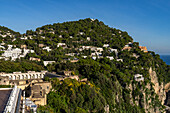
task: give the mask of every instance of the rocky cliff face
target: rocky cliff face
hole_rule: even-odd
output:
[[[141,91],[142,96],[139,95],[134,98],[132,97],[133,93],[134,92],[136,88],[136,84],[132,84],[132,83],[127,86],[126,88],[131,90],[130,95],[130,103],[133,105],[142,106],[140,107],[144,108],[145,112],[147,113],[151,112],[149,113],[160,113],[164,112],[160,110],[160,107],[154,107],[155,102],[154,104],[153,99],[154,97],[155,99],[157,95],[158,97],[158,98],[162,105],[164,105],[164,102],[166,98],[166,93],[164,89],[164,85],[163,83],[159,84],[158,79],[156,72],[151,69],[153,68],[150,68],[149,70],[150,80],[151,78],[151,83],[148,83],[144,86],[146,87],[141,87],[140,91]],[[143,81],[136,83],[141,86],[145,84],[144,83]],[[153,84],[155,85],[150,85]],[[154,93],[155,91],[155,95]]]
[[[166,99],[164,104],[166,107],[166,109],[167,113],[169,113],[170,111],[170,83],[168,83],[165,85]]]
[[[159,84],[156,72],[151,69],[153,68],[150,68],[149,71],[150,76],[151,80],[151,82],[155,85],[153,87],[155,91],[155,93],[159,96],[159,100],[160,100],[162,105],[164,105],[164,102],[166,98],[166,93],[164,89],[164,84],[163,83]]]

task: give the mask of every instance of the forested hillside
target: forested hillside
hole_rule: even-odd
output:
[[[0,28],[3,33],[11,32],[14,36],[0,36],[1,42],[6,44],[2,45],[7,49],[9,44],[16,46],[13,48],[21,48],[24,44],[27,49],[34,50],[34,53],[29,53],[23,58],[18,59],[14,61],[5,61],[1,58],[0,71],[4,72],[20,71],[24,72],[30,70],[38,71],[43,70],[47,70],[50,72],[54,72],[59,73],[65,70],[72,71],[72,75],[78,75],[80,79],[87,78],[87,81],[80,81],[69,79],[65,79],[64,81],[60,81],[56,78],[45,78],[45,80],[52,82],[52,89],[47,98],[47,105],[38,107],[38,113],[45,113],[49,112],[60,113],[86,113],[90,112],[132,113],[155,112],[164,112],[164,107],[162,104],[165,97],[164,93],[164,84],[169,82],[170,78],[170,66],[167,65],[161,60],[159,55],[151,51],[142,50],[138,42],[134,42],[131,36],[127,32],[114,28],[109,27],[102,22],[98,20],[88,18],[77,21],[58,23],[51,25],[46,25],[38,28],[34,31],[29,29],[25,34],[20,34],[12,31],[4,27]],[[44,66],[42,61],[55,61],[55,63]],[[34,61],[30,60],[32,57],[40,59]],[[160,90],[156,92],[157,88]]]

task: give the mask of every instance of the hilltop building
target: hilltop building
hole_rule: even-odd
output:
[[[144,46],[140,46],[138,47],[142,50],[140,51],[144,51],[146,54],[148,52],[146,47]]]

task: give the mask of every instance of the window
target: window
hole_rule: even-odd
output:
[[[40,94],[42,97],[42,92],[40,90]]]

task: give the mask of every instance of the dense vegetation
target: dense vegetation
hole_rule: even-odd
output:
[[[21,36],[19,32],[16,32],[6,27],[2,26],[0,26],[0,34],[3,34],[1,35],[0,36],[0,44],[3,40],[3,42],[8,43],[12,43],[12,41],[13,39]],[[9,35],[5,37],[1,36],[4,35],[8,35],[6,34],[10,33],[11,37]]]
[[[109,105],[109,112],[132,113],[139,113],[145,112],[144,107],[144,100],[151,101],[149,106],[155,108],[164,109],[154,91],[149,74],[149,68],[151,68],[157,73],[159,84],[169,82],[170,78],[170,66],[167,66],[160,58],[160,56],[150,51],[145,53],[139,49],[139,43],[134,42],[130,51],[126,50],[122,51],[123,47],[130,42],[133,42],[132,37],[128,35],[128,33],[114,28],[110,28],[102,22],[97,20],[88,19],[90,18],[72,22],[59,23],[51,25],[46,25],[36,29],[36,31],[28,30],[25,34],[21,35],[23,37],[30,37],[26,40],[21,40],[20,35],[16,35],[16,40],[6,41],[5,44],[14,44],[18,47],[24,44],[27,45],[27,48],[35,50],[35,53],[30,53],[23,59],[19,59],[15,62],[7,61],[0,61],[0,72],[7,72],[20,71],[24,72],[30,70],[39,71],[43,69],[46,69],[51,72],[60,72],[66,70],[74,71],[74,75],[78,75],[82,79],[87,77],[87,81],[83,82],[69,79],[62,81],[55,79],[46,78],[46,80],[51,81],[52,85],[52,89],[47,98],[47,105],[38,107],[38,112],[52,112],[56,113],[61,112],[75,113],[98,112],[103,113],[105,108]],[[93,51],[87,50],[79,51],[78,48],[84,45],[89,46],[103,47],[103,44],[109,44],[110,48],[117,49],[118,51],[118,58],[123,60],[123,62],[117,61],[117,58],[114,52],[110,53],[108,48],[104,48],[104,51],[102,52],[103,58],[93,60],[89,57]],[[145,77],[143,82],[138,82],[134,80],[134,74],[141,74]],[[46,60],[53,60],[57,63],[44,67],[42,62]],[[40,47],[39,44],[43,44],[51,48],[53,51],[48,52]],[[31,57],[41,58],[40,62],[33,61],[31,62],[27,60]],[[66,43],[67,48],[57,47],[57,43]],[[79,55],[71,56],[64,55],[68,53],[79,53]],[[79,61],[74,63],[67,59],[73,59],[75,58],[79,59]],[[109,60],[106,56],[113,56],[114,60]],[[148,83],[151,87],[151,89],[145,88]],[[143,94],[144,92],[149,96],[145,98]],[[87,59],[82,58],[83,54],[87,56]],[[132,84],[133,89],[127,88]],[[87,37],[90,37],[90,41],[87,41]],[[7,39],[1,38],[2,42]],[[135,102],[139,102],[138,106]]]
[[[4,72],[9,73],[20,71],[22,72],[26,72],[31,70],[32,71],[38,71],[39,72],[44,69],[42,66],[37,64],[33,62],[27,61],[18,61],[14,62],[1,60],[0,63],[0,72]]]
[[[64,110],[66,112],[76,112],[76,110],[80,108],[85,112],[93,112],[91,111],[100,112],[104,112],[99,110],[103,110],[107,103],[110,107],[110,111],[113,112],[144,112],[143,107],[143,98],[142,90],[147,91],[148,89],[144,87],[148,84],[153,85],[150,81],[148,71],[136,68],[125,69],[122,67],[124,67],[123,63],[120,63],[116,61],[110,61],[109,59],[105,58],[104,59],[100,59],[96,61],[95,61],[91,59],[87,59],[85,60],[83,59],[76,63],[71,63],[69,62],[61,64],[56,64],[56,69],[57,71],[64,70],[73,70],[78,74],[79,72],[80,77],[83,78],[88,78],[90,84],[93,84],[95,92],[98,92],[99,96],[94,93],[93,94],[94,96],[95,94],[97,99],[98,97],[99,104],[95,105],[93,96],[92,98],[90,89],[86,89],[91,86],[86,85],[89,83],[76,82],[78,81],[72,80],[66,80],[63,82],[59,82],[52,79],[53,87],[53,89],[57,92],[51,92],[48,96],[48,102],[49,104],[45,107],[40,108],[40,111],[43,111],[43,109],[50,110],[54,112],[60,112]],[[136,97],[141,96],[140,101],[140,106],[135,106],[137,105],[132,106],[130,103],[130,90],[126,87],[131,83],[137,87],[132,91],[132,96],[134,100],[134,102]],[[153,87],[152,90],[146,93],[150,94],[154,94],[151,97],[152,98],[153,98],[152,102],[153,108],[157,106],[161,107],[161,104],[156,96]],[[139,83],[135,81],[134,80],[133,76],[135,73],[139,73],[139,72],[144,75],[145,75],[145,82]],[[55,101],[54,97],[55,98],[57,99],[62,98],[62,100],[64,95],[64,101],[60,100],[61,101],[65,103],[59,103],[62,105],[55,105],[54,102],[58,103],[59,99]],[[79,99],[81,94],[81,101],[83,105],[79,104]],[[57,106],[61,106],[65,104],[65,108],[59,107]],[[72,102],[73,95],[75,99],[75,102]],[[86,105],[87,101],[90,106]],[[96,111],[95,107],[99,107]],[[99,102],[100,99],[101,98],[104,100],[100,101]],[[78,85],[76,84],[80,84],[80,86]],[[104,101],[105,103],[102,102]],[[90,103],[92,102],[93,104]]]

